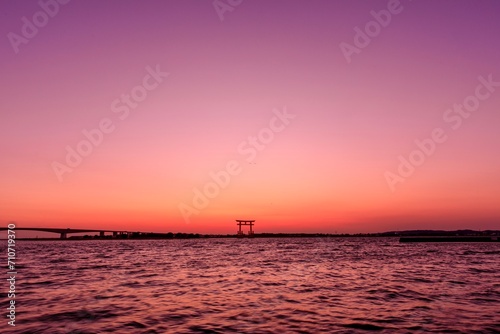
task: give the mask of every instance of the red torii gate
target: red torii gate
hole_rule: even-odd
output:
[[[245,225],[245,226],[248,225],[249,227],[249,229],[248,236],[252,236],[254,235],[254,231],[252,230],[255,220],[236,220],[237,224],[239,228],[237,234],[239,236],[243,236],[245,235],[242,230],[242,226]]]

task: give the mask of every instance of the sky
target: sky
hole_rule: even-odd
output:
[[[235,219],[256,219],[255,232],[301,232],[350,233],[416,229],[500,229],[500,42],[499,1],[329,1],[229,0],[203,1],[57,0],[25,1],[1,0],[0,5],[0,159],[0,223],[6,226],[12,220],[20,227],[100,228],[139,231],[205,233],[236,233]]]

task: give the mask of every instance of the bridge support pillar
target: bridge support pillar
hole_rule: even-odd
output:
[[[114,231],[113,234],[113,238],[116,238],[118,233],[119,232]]]
[[[62,239],[66,239],[67,237],[67,233],[65,232],[61,233],[60,234],[60,238]]]
[[[105,232],[104,231],[100,231],[100,237],[104,237],[105,236]]]

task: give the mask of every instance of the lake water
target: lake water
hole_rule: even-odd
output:
[[[304,333],[360,333],[374,331],[381,333],[500,333],[500,243],[442,243],[400,244],[397,238],[257,238],[251,239],[43,241],[17,241],[16,329],[7,325],[6,294],[2,293],[3,322],[0,326],[0,333]],[[0,249],[6,255],[5,239]],[[5,280],[3,291],[9,290]]]

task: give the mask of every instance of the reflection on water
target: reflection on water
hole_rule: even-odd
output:
[[[18,243],[17,313],[15,330],[8,328],[5,307],[0,332],[15,333],[305,333],[356,333],[376,330],[380,332],[431,332],[500,333],[500,243],[400,244],[396,238],[336,238],[258,239],[241,239],[161,240],[27,241]],[[5,255],[5,241],[0,250]],[[7,299],[4,293],[2,306]]]

